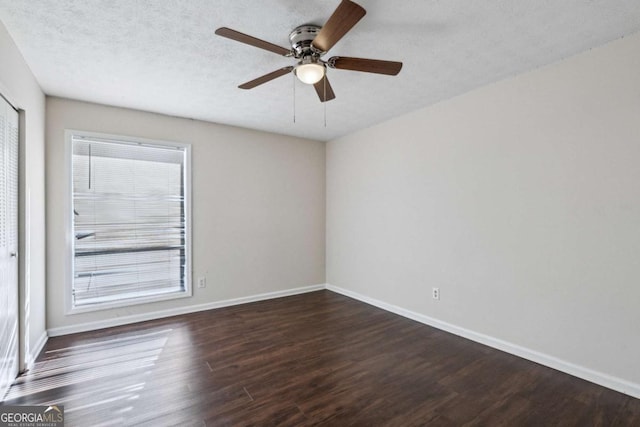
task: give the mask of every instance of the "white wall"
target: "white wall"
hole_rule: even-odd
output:
[[[44,158],[45,97],[33,75],[6,29],[0,20],[0,92],[15,107],[24,111],[20,139],[20,183],[19,217],[20,227],[19,262],[21,321],[21,334],[26,334],[27,339],[20,342],[24,356],[21,361],[22,368],[35,354],[46,340],[45,317],[45,217]],[[26,310],[28,314],[25,322]]]
[[[546,67],[489,86],[328,143],[327,148],[327,283],[366,297],[519,346],[581,368],[632,383],[636,393],[640,393],[640,110],[640,35],[635,35]],[[441,301],[431,299],[431,287],[440,287]]]
[[[47,285],[47,327],[62,332],[67,328],[92,322],[109,321],[116,318],[197,305],[308,286],[324,284],[325,269],[325,143],[144,112],[62,99],[47,97]],[[65,197],[64,129],[74,129],[180,142],[192,144],[192,189],[193,277],[207,276],[207,287],[203,290],[194,285],[194,297],[89,313],[65,315],[64,289],[70,281],[65,276]]]

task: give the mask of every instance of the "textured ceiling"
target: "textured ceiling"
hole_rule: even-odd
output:
[[[238,90],[237,85],[292,63],[291,59],[213,35],[215,29],[223,25],[288,48],[288,33],[298,25],[309,23],[322,25],[337,6],[340,0],[109,0],[0,0],[0,16],[46,94],[316,139],[329,140],[401,114],[466,92],[474,88],[548,64],[640,30],[640,0],[503,0],[483,1],[461,0],[356,0],[368,13],[325,57],[338,55],[403,61],[405,66],[397,77],[330,69],[329,76],[337,98],[326,104],[326,113],[313,88],[296,81],[288,75],[251,90]],[[293,123],[294,97],[296,118]]]

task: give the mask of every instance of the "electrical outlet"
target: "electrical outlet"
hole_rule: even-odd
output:
[[[435,300],[440,300],[440,292],[439,288],[434,287],[433,289],[432,287],[432,298]]]
[[[199,277],[198,280],[198,287],[201,288],[206,288],[206,277]]]

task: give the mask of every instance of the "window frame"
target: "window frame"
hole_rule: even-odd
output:
[[[142,138],[123,135],[102,133],[71,129],[65,129],[65,180],[66,188],[64,198],[66,264],[65,269],[65,314],[68,315],[106,310],[110,309],[136,306],[156,302],[192,297],[193,293],[192,278],[192,237],[191,198],[192,179],[191,144],[172,141]],[[140,144],[155,146],[179,147],[184,149],[185,155],[183,178],[184,186],[185,248],[184,291],[154,295],[119,301],[113,301],[77,307],[73,303],[74,267],[75,256],[74,248],[73,178],[73,136],[78,136],[90,138],[98,138],[106,140],[115,140],[121,143]]]

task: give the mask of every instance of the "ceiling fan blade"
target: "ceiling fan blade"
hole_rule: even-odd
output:
[[[397,75],[400,71],[402,67],[402,62],[368,59],[348,57],[337,57],[339,56],[328,59],[327,63],[331,68],[365,72],[390,75]]]
[[[214,34],[224,37],[243,43],[279,54],[284,56],[288,56],[292,54],[291,50],[282,47],[265,41],[248,35],[225,27],[221,27],[216,30]]]
[[[313,85],[319,97],[321,102],[329,101],[335,99],[335,95],[326,75],[321,80]]]
[[[313,47],[321,51],[326,52],[330,49],[366,14],[365,9],[350,0],[343,0],[322,28],[311,44]]]
[[[244,89],[251,89],[255,87],[287,74],[293,70],[294,66],[288,66],[272,72],[238,86],[239,88]]]

